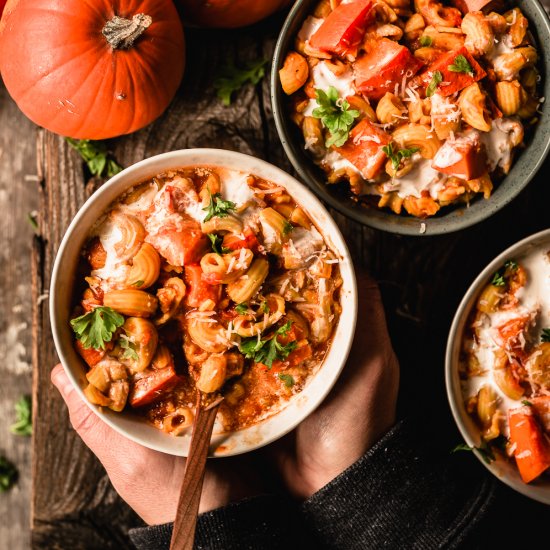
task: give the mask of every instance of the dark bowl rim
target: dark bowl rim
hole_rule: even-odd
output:
[[[414,236],[432,236],[451,233],[465,229],[486,220],[499,211],[516,198],[527,186],[542,166],[550,150],[550,138],[546,139],[535,162],[530,164],[526,172],[516,177],[521,183],[515,186],[503,187],[509,175],[499,184],[497,191],[503,188],[507,193],[493,193],[490,198],[491,203],[483,208],[480,200],[441,215],[424,219],[398,215],[391,212],[363,207],[358,204],[347,204],[329,192],[329,185],[316,178],[312,172],[318,169],[310,159],[303,163],[296,152],[302,148],[293,146],[293,137],[291,132],[286,130],[288,121],[285,117],[284,95],[278,79],[278,72],[283,63],[288,48],[284,47],[296,19],[305,3],[313,3],[313,0],[297,0],[290,10],[279,33],[273,55],[270,79],[270,90],[271,106],[277,132],[285,153],[302,180],[320,199],[345,216],[365,226],[395,234]],[[535,26],[539,49],[543,51],[544,37],[550,42],[550,18],[538,0],[530,0],[529,3],[541,18],[541,23]],[[543,113],[539,121],[531,142],[522,152],[521,158],[526,155],[536,139],[538,133],[543,132],[545,127],[550,127],[550,119],[546,100],[543,104]],[[546,70],[544,91],[550,91],[550,70]],[[550,93],[546,95],[550,101]]]

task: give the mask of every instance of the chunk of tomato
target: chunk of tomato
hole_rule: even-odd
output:
[[[211,300],[216,303],[219,301],[221,293],[221,287],[218,283],[214,284],[210,284],[205,280],[203,271],[199,265],[185,265],[185,281],[188,286],[188,290],[185,298],[186,302],[189,307],[200,307],[201,304],[207,300]]]
[[[351,130],[349,138],[343,146],[339,147],[335,147],[335,150],[354,165],[362,174],[365,179],[373,179],[379,172],[387,157],[382,148],[390,143],[391,139],[389,135],[381,129],[375,126],[366,118],[360,122]]]
[[[332,11],[317,30],[310,38],[309,44],[312,48],[332,53],[343,56],[347,53],[354,53],[357,46],[364,36],[366,26],[370,22],[373,4],[371,0],[357,0],[351,3],[341,4]]]
[[[140,407],[149,404],[162,397],[174,387],[179,380],[178,376],[173,365],[168,366],[157,370],[151,369],[147,369],[143,376],[135,381],[131,389],[129,396],[129,402],[132,407]]]
[[[454,140],[447,140],[443,146],[437,152],[432,163],[432,168],[442,173],[448,174],[466,180],[471,180],[482,176],[487,169],[487,159],[485,151],[481,146],[478,136],[475,134],[471,136],[460,137]]]
[[[420,76],[421,82],[427,87],[432,80],[434,74],[437,70],[441,73],[442,79],[441,83],[437,86],[437,93],[443,96],[449,96],[467,87],[485,77],[486,73],[464,46],[461,46],[453,51],[443,54],[426,69]],[[459,55],[464,56],[472,69],[472,73],[455,72],[449,69],[450,66],[456,65],[456,59]]]
[[[97,350],[91,347],[87,348],[84,347],[80,340],[76,340],[75,346],[79,354],[84,360],[88,366],[92,367],[96,365],[105,355],[105,350]]]
[[[254,232],[247,226],[240,235],[230,234],[226,234],[223,239],[222,247],[231,250],[236,250],[244,248],[251,249],[254,253],[258,253],[260,244]]]
[[[386,92],[394,92],[396,85],[400,86],[403,82],[404,77],[408,79],[415,75],[423,65],[421,61],[414,57],[408,48],[392,40],[384,38],[380,40],[369,41],[368,51],[354,62],[353,67],[356,88],[369,98],[377,100],[383,97]]]

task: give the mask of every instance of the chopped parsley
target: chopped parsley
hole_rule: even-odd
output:
[[[22,396],[15,405],[16,417],[16,422],[11,425],[10,428],[11,433],[22,436],[28,436],[32,435],[32,402],[30,396]]]
[[[436,70],[433,74],[432,78],[427,88],[426,89],[426,96],[429,97],[433,96],[437,89],[439,85],[443,80],[443,76],[441,72]]]
[[[452,72],[469,74],[470,76],[474,76],[473,68],[467,59],[464,55],[460,54],[455,58],[454,63],[448,66],[448,70]]]
[[[388,157],[391,160],[393,169],[396,171],[398,170],[402,159],[405,158],[409,158],[420,149],[417,147],[408,148],[403,149],[395,150],[392,142],[390,144],[382,148],[383,151]]]
[[[227,201],[222,198],[220,192],[213,195],[209,192],[210,196],[210,202],[208,206],[202,209],[202,210],[207,212],[207,214],[203,221],[207,222],[214,217],[218,217],[222,218],[228,216],[230,212],[236,208],[236,204],[231,201]]]
[[[433,41],[431,37],[427,36],[422,36],[419,38],[419,42],[422,47],[428,47],[432,45]]]
[[[92,347],[97,350],[101,349],[105,350],[105,343],[110,342],[116,330],[124,324],[124,317],[110,307],[100,306],[85,314],[70,321],[73,330],[85,349]]]
[[[271,368],[275,360],[285,360],[289,355],[297,346],[297,342],[293,341],[286,344],[282,344],[277,340],[279,335],[286,335],[291,327],[293,321],[289,321],[279,328],[272,334],[270,338],[264,339],[259,339],[256,337],[247,338],[242,340],[238,350],[248,359],[252,359],[256,363],[261,363]]]
[[[295,382],[294,378],[291,375],[287,374],[280,373],[279,372],[278,377],[284,383],[287,388],[291,388],[294,386]]]
[[[248,313],[249,309],[249,307],[247,303],[245,302],[243,303],[241,303],[235,306],[235,311],[240,314],[243,315]]]
[[[143,280],[138,280],[131,285],[139,288],[142,286],[143,286],[144,282]]]
[[[525,399],[520,402],[523,404],[523,405],[532,407],[534,405],[531,402]]]
[[[139,356],[137,352],[137,348],[136,344],[131,341],[128,337],[123,335],[118,341],[118,343],[123,350],[124,350],[122,354],[122,359],[131,359],[135,361],[139,361]]]
[[[334,145],[338,147],[343,146],[348,139],[350,130],[355,120],[361,113],[357,110],[349,109],[350,106],[348,101],[339,97],[337,89],[331,85],[326,92],[320,89],[315,89],[317,104],[320,106],[313,110],[312,116],[321,120],[323,126],[329,130],[330,135],[325,144],[327,148]]]
[[[111,158],[106,146],[102,141],[94,141],[86,139],[77,140],[67,137],[66,140],[68,144],[78,152],[86,164],[90,172],[94,176],[102,177],[105,176],[109,178],[120,172],[122,168],[116,161]]]
[[[228,248],[221,246],[223,239],[216,234],[208,233],[207,236],[211,243],[211,247],[214,253],[221,254],[226,253],[231,251]]]
[[[541,341],[544,342],[550,342],[550,328],[544,328],[542,331],[541,337]]]
[[[283,236],[286,236],[291,233],[294,229],[294,227],[290,222],[286,221],[285,222],[283,229],[283,233],[282,231]]]
[[[18,476],[18,471],[14,464],[7,459],[3,456],[0,456],[0,492],[5,492],[11,488],[16,481]]]
[[[231,104],[232,94],[236,91],[240,90],[243,86],[249,83],[255,85],[261,81],[265,74],[265,67],[268,62],[267,59],[250,61],[241,68],[236,67],[233,63],[229,63],[224,66],[215,80],[213,85],[219,99],[221,99],[224,105],[228,106]]]
[[[270,313],[270,309],[268,305],[266,300],[263,300],[260,306],[259,310],[263,313]]]
[[[460,451],[471,451],[476,450],[487,465],[496,460],[494,449],[496,448],[504,451],[507,440],[504,436],[500,436],[495,439],[488,442],[483,439],[478,447],[472,447],[466,444],[460,444],[454,447],[451,451],[452,453]]]
[[[514,271],[518,269],[518,263],[512,260],[505,262],[505,263],[503,268],[495,272],[492,279],[491,284],[498,287],[506,286],[506,279],[507,271]]]

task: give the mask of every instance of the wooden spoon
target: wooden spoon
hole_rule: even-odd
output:
[[[212,432],[217,412],[222,399],[207,407],[203,407],[201,403],[201,395],[199,391],[197,401],[195,419],[193,425],[190,445],[174,523],[170,547],[171,550],[193,550],[194,537],[203,482],[206,462],[210,444]]]

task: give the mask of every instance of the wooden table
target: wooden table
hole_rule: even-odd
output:
[[[27,250],[31,231],[20,219],[39,202],[39,233],[34,239],[32,251],[32,350],[34,415],[31,524],[32,548],[94,549],[131,548],[125,532],[139,520],[117,496],[100,464],[70,428],[65,406],[49,380],[50,370],[57,360],[51,336],[46,295],[55,254],[68,223],[91,192],[102,182],[88,180],[79,157],[59,136],[40,130],[37,137],[37,179],[23,183],[22,174],[35,174],[33,167],[12,167],[8,174],[18,176],[18,192],[24,189],[25,195],[0,195],[1,203],[8,211],[7,221],[16,227],[25,226],[26,235],[12,242],[10,231],[0,231],[2,245],[10,244],[12,262],[4,258],[8,268],[2,273],[4,311],[15,313],[4,337],[3,358],[15,358],[9,337],[24,322],[30,323]],[[536,180],[514,202],[491,219],[459,234],[437,237],[401,237],[364,228],[334,213],[349,243],[355,261],[368,266],[381,283],[392,338],[402,365],[399,413],[424,411],[430,416],[438,449],[445,453],[461,440],[446,403],[443,372],[444,347],[451,320],[460,298],[477,273],[496,254],[520,238],[547,227],[547,207],[550,197],[546,163]],[[271,113],[267,77],[257,88],[247,87],[239,92],[230,108],[222,106],[211,87],[215,73],[228,60],[270,58],[283,17],[279,15],[255,27],[236,31],[187,30],[188,62],[185,78],[179,93],[165,114],[144,130],[112,141],[109,145],[123,167],[160,152],[193,147],[215,147],[235,150],[261,157],[293,173],[276,134]],[[0,541],[11,549],[28,548],[24,522],[29,516],[22,499],[14,491],[11,507],[0,500],[0,514],[8,519],[7,526],[0,526]],[[33,127],[10,106],[0,117],[0,148],[7,149],[7,141],[29,142]],[[503,500],[530,512],[535,527],[545,508],[502,486]],[[11,385],[8,405],[0,403],[3,415],[12,406],[16,394],[28,388],[25,377]],[[13,451],[12,458],[21,459],[22,449],[1,434],[0,444]],[[20,489],[26,494],[29,480],[25,461]],[[27,148],[18,158],[27,166],[34,154]],[[19,368],[25,376],[27,355],[21,354]],[[523,529],[527,537],[536,535],[537,529]],[[9,185],[3,176],[1,192]],[[9,373],[9,367],[1,365],[1,373]],[[462,460],[476,460],[464,454]],[[4,128],[12,122],[9,133]]]

